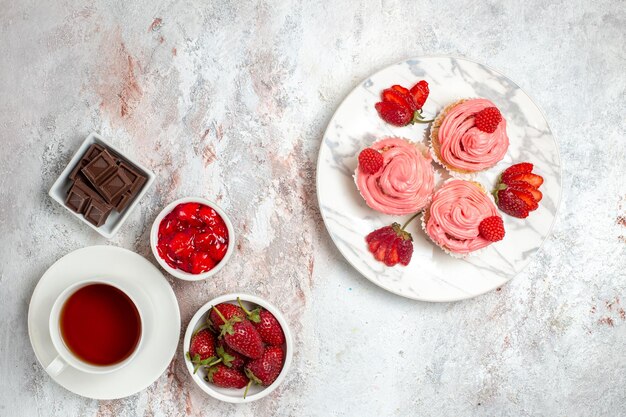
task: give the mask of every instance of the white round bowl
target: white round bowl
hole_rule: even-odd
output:
[[[293,354],[293,344],[291,332],[283,315],[274,305],[256,296],[245,294],[225,294],[210,301],[200,308],[192,318],[185,333],[183,344],[183,359],[190,374],[195,383],[206,393],[219,400],[231,403],[246,403],[258,400],[268,395],[278,387],[284,380],[291,365]],[[285,336],[285,357],[282,370],[274,382],[268,387],[252,384],[245,399],[242,397],[246,388],[238,389],[222,388],[204,380],[207,371],[202,368],[194,375],[194,368],[190,361],[186,359],[185,355],[189,348],[192,335],[196,330],[206,322],[207,315],[213,306],[226,302],[237,305],[237,296],[241,299],[243,305],[248,309],[260,306],[273,314],[281,326]]]
[[[150,243],[153,254],[160,266],[173,276],[180,279],[190,281],[196,281],[208,278],[216,274],[223,268],[230,258],[234,250],[235,244],[235,233],[231,221],[224,211],[216,204],[208,200],[197,197],[187,197],[173,201],[164,208],[155,219],[151,229],[150,238]],[[172,211],[177,205],[192,202],[202,204],[213,208],[222,218],[228,230],[228,247],[224,258],[212,269],[206,272],[198,274],[188,273],[182,270],[169,266],[160,256],[157,249],[159,226],[164,217]]]

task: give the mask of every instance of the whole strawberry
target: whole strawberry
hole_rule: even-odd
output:
[[[237,298],[239,305],[246,314],[248,318],[252,323],[260,335],[263,342],[271,346],[279,346],[285,344],[285,338],[283,330],[280,324],[274,315],[266,309],[259,307],[249,312],[242,304],[240,298]]]
[[[228,303],[222,303],[217,305],[212,308],[209,314],[209,321],[212,325],[215,330],[218,331],[219,327],[223,325],[225,321],[221,318],[222,316],[227,320],[228,320],[236,316],[242,318],[242,319],[246,317],[245,312],[241,308],[236,305]],[[218,309],[220,314],[217,313]]]
[[[187,359],[191,361],[194,365],[194,374],[202,366],[211,366],[221,361],[217,358],[215,346],[215,337],[208,328],[204,328],[194,334],[191,339],[189,350],[187,353]]]
[[[240,389],[247,386],[249,382],[248,378],[240,371],[236,369],[228,367],[222,364],[218,364],[211,367],[207,373],[206,380],[220,387]]]
[[[280,347],[276,346],[272,346],[267,348],[261,357],[250,362],[244,367],[245,375],[251,380],[244,394],[244,399],[246,395],[250,384],[254,383],[265,386],[271,385],[276,379],[282,370],[285,354],[284,350]]]
[[[411,259],[413,251],[413,240],[411,234],[404,230],[408,225],[418,214],[414,214],[402,227],[398,222],[393,224],[376,230],[367,235],[365,239],[369,250],[377,260],[382,262],[389,266],[394,266],[399,263],[404,266],[408,265]]]
[[[230,348],[225,342],[224,339],[218,339],[217,344],[216,352],[218,357],[222,360],[222,363],[228,367],[241,370],[244,366],[248,359],[244,356]]]
[[[219,327],[220,331],[220,337],[223,337],[226,344],[234,350],[249,358],[255,359],[261,357],[264,351],[264,345],[258,332],[249,320],[240,317],[236,315],[227,320],[220,312],[220,310],[213,308],[224,323]]]

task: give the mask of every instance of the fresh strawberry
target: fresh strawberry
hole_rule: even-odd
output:
[[[413,99],[411,95],[406,93],[401,92],[397,87],[401,87],[395,85],[390,88],[386,89],[381,93],[381,97],[383,102],[394,102],[402,107],[407,108],[413,112],[419,109],[418,108]]]
[[[220,326],[220,337],[223,337],[226,344],[234,350],[252,359],[260,358],[264,351],[264,346],[261,337],[256,329],[249,320],[241,318],[237,316],[227,319],[221,314],[219,310],[215,310],[225,324]]]
[[[261,357],[249,362],[244,369],[247,376],[253,382],[265,386],[271,385],[276,379],[282,370],[285,354],[284,350],[280,347],[276,346],[272,346],[267,348]]]
[[[240,298],[237,298],[239,305],[246,314],[248,319],[251,321],[259,333],[263,342],[272,346],[279,346],[285,344],[285,338],[283,330],[280,324],[273,314],[267,310],[260,307],[249,311],[242,305]]]
[[[194,365],[194,374],[202,366],[211,366],[221,361],[217,358],[215,344],[215,337],[208,328],[203,328],[194,334],[191,339],[189,350],[187,353],[187,359],[191,361]]]
[[[517,174],[510,177],[509,181],[521,181],[526,182],[535,188],[539,188],[543,183],[543,177],[532,173],[520,173],[522,174]]]
[[[523,173],[528,173],[532,172],[533,168],[534,167],[532,163],[524,162],[522,163],[514,164],[508,168],[501,174],[500,181],[506,183],[512,176]]]
[[[359,153],[358,159],[359,169],[366,174],[374,174],[382,168],[384,163],[384,159],[381,153],[371,148],[365,148]]]
[[[218,357],[221,359],[223,364],[229,367],[241,370],[247,362],[247,358],[239,353],[230,348],[224,341],[223,339],[218,339],[217,344],[216,352]]]
[[[513,189],[506,188],[506,189],[497,190],[495,194],[496,196],[496,202],[499,209],[508,214],[514,217],[521,218],[525,218],[529,215],[528,205],[521,199],[517,195],[513,193]],[[529,193],[528,193],[531,197],[533,196]]]
[[[542,193],[536,188],[531,185],[527,182],[521,181],[510,181],[506,183],[507,187],[526,191],[532,194],[535,201],[537,202],[541,201],[542,197]]]
[[[498,124],[502,121],[502,117],[500,111],[495,107],[488,107],[475,114],[474,119],[474,123],[477,128],[482,131],[489,133],[493,133],[497,128]]]
[[[367,235],[365,239],[368,245],[369,250],[377,260],[383,262],[388,266],[393,266],[399,263],[404,266],[408,265],[411,259],[413,251],[412,237],[410,233],[405,231],[406,226],[418,215],[416,214],[407,221],[402,227],[397,223],[376,230]]]
[[[413,86],[410,90],[410,94],[412,97],[416,107],[418,110],[422,108],[429,95],[429,88],[428,84],[425,80],[421,80]]]
[[[234,317],[238,317],[243,320],[246,316],[245,312],[238,306],[233,304],[227,303],[220,303],[219,305],[213,306],[209,314],[208,320],[215,330],[219,332],[219,327],[224,324],[223,316],[226,320],[230,320]]]
[[[207,373],[206,380],[220,387],[241,389],[247,386],[249,382],[248,378],[240,371],[236,369],[228,367],[222,364],[218,364],[211,367]]]
[[[485,239],[489,241],[494,242],[499,241],[503,239],[505,235],[505,231],[503,221],[500,216],[491,216],[482,220],[478,227],[480,235]]]
[[[404,126],[408,125],[411,121],[413,117],[413,112],[409,108],[401,106],[396,103],[392,102],[380,102],[376,103],[375,107],[379,114],[382,119],[388,123],[397,126]]]

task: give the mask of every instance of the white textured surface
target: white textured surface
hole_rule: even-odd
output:
[[[58,415],[139,416],[192,415],[279,416],[448,416],[614,416],[626,410],[626,181],[625,105],[626,93],[626,11],[622,0],[567,2],[453,2],[291,2],[275,3],[166,1],[48,3],[25,0],[0,4],[0,198],[1,270],[0,379],[0,416]],[[323,130],[337,105],[355,85],[373,71],[405,58],[426,54],[467,55],[509,75],[542,106],[562,149],[564,195],[555,233],[524,273],[499,290],[469,301],[439,305],[411,301],[389,294],[360,277],[337,253],[321,223],[314,191],[314,166]],[[218,201],[230,214],[239,233],[238,249],[224,271],[208,282],[192,283],[170,280],[180,302],[183,326],[207,299],[236,289],[264,296],[284,311],[295,334],[297,351],[286,383],[267,399],[247,406],[226,405],[208,398],[189,381],[179,355],[159,381],[141,393],[120,401],[100,402],[75,396],[54,383],[37,364],[27,338],[26,313],[31,292],[44,270],[68,251],[105,240],[70,216],[45,194],[86,133],[96,130],[157,172],[157,183],[111,243],[132,249],[152,260],[148,240],[150,223],[161,207],[177,197],[196,194]]]

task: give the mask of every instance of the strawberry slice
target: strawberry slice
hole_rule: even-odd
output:
[[[425,80],[421,80],[413,86],[410,90],[410,94],[412,97],[414,102],[418,109],[422,108],[429,94],[429,88],[428,84]]]
[[[514,175],[510,177],[509,181],[521,181],[526,182],[532,186],[538,188],[542,185],[544,180],[541,176],[531,173],[524,173],[520,174]]]
[[[533,195],[534,200],[538,202],[542,200],[542,193],[536,188],[531,185],[527,182],[521,181],[510,181],[507,185],[508,187],[529,192]]]
[[[538,204],[531,193],[527,191],[523,190],[515,189],[510,189],[511,193],[517,197],[525,203],[527,207],[528,211],[533,211],[538,208]]]
[[[506,169],[501,175],[501,181],[505,183],[513,176],[523,173],[531,173],[534,167],[532,163],[524,162],[522,163],[515,164]]]
[[[410,92],[410,90],[402,86],[398,85],[393,85],[391,88],[398,91],[399,92],[403,94],[409,94]]]
[[[418,109],[411,95],[403,93],[399,91],[393,85],[393,87],[386,89],[381,93],[381,97],[383,102],[393,102],[403,107],[408,108],[412,113]]]

